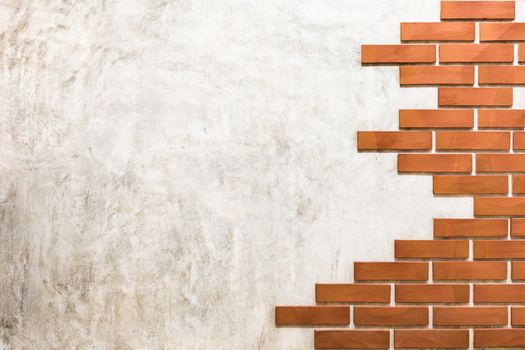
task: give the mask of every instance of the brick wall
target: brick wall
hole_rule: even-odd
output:
[[[362,45],[362,65],[399,65],[400,86],[417,86],[438,87],[437,109],[399,111],[399,131],[361,131],[357,134],[359,151],[398,152],[398,173],[432,175],[434,196],[472,196],[474,203],[473,218],[456,219],[434,218],[433,240],[396,240],[394,262],[355,262],[353,283],[316,285],[316,306],[278,306],[275,310],[276,325],[314,327],[315,349],[459,348],[525,348],[525,308],[525,196],[525,174],[525,134],[525,110],[513,110],[513,86],[525,84],[525,52],[525,23],[515,23],[515,1],[441,1],[441,23],[401,23],[401,45]]]

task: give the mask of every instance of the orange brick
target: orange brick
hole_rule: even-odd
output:
[[[430,150],[432,147],[432,132],[421,132],[399,131],[392,132],[386,131],[360,131],[357,136],[358,142],[358,149],[362,151],[365,150]]]
[[[401,44],[403,45],[362,45],[361,50],[361,60],[362,64],[389,64],[412,63],[434,63],[436,60],[436,45]]]
[[[505,219],[434,219],[434,237],[440,238],[463,237],[475,238],[476,237],[506,237],[508,229],[508,221]]]
[[[474,82],[474,66],[400,66],[400,84],[403,85],[472,85]]]
[[[424,326],[428,325],[428,307],[364,307],[358,306],[354,308],[354,323],[358,326]]]
[[[470,173],[472,170],[472,159],[470,154],[400,154],[398,157],[398,172],[401,173]]]
[[[525,172],[525,154],[476,154],[476,170],[479,172]]]
[[[472,128],[474,125],[474,115],[473,110],[449,109],[451,110],[435,110],[413,109],[399,110],[399,124],[400,128]]]
[[[525,40],[525,23],[519,23],[513,22],[509,23],[501,22],[490,22],[486,23],[480,23],[480,41],[518,41]]]
[[[510,132],[486,132],[464,131],[445,131],[436,133],[436,149],[439,150],[510,150]]]
[[[401,23],[400,30],[402,41],[475,41],[475,25],[471,22],[418,22]]]
[[[525,110],[505,110],[489,109],[487,110],[478,110],[478,128],[525,128]]]
[[[501,85],[521,85],[525,84],[525,66],[490,66],[479,66],[479,84],[484,85],[496,84]]]
[[[448,349],[469,348],[469,334],[468,330],[437,330],[433,329],[417,330],[402,330],[396,329],[394,332],[394,345],[396,349],[400,348],[405,349],[405,348],[424,349],[431,348]]]
[[[482,20],[487,19],[504,19],[509,20],[515,18],[515,5],[514,1],[441,1],[441,19],[478,19]]]
[[[507,240],[503,241],[494,240],[490,241],[474,241],[474,259],[504,259],[525,258],[525,241]]]
[[[438,104],[441,106],[512,106],[513,100],[513,93],[512,88],[447,88],[438,88]]]
[[[514,132],[513,135],[513,149],[516,150],[525,150],[525,132]]]
[[[521,262],[517,262],[516,261],[512,262],[512,280],[525,280],[525,262],[519,261]]]
[[[348,325],[350,322],[350,308],[345,306],[315,306],[311,307],[289,306],[279,306],[275,308],[275,321],[277,326],[290,325]]]
[[[508,312],[506,307],[433,307],[433,326],[503,326],[507,324],[508,320]]]
[[[424,281],[428,280],[428,263],[424,262],[354,262],[354,277],[355,281]]]
[[[381,285],[373,284],[375,285],[359,284],[316,284],[316,302],[320,303],[329,302],[360,303],[390,303],[390,285]]]
[[[467,262],[457,261],[459,262],[433,262],[433,279],[437,281],[474,280],[505,280],[507,277],[507,266],[506,262],[487,262],[483,261]]]
[[[419,284],[415,285],[405,284],[403,285],[396,285],[395,290],[395,295],[396,303],[469,303],[469,285],[465,284]]]
[[[525,61],[525,44],[520,44],[518,50],[518,60],[520,63],[524,63]]]
[[[511,221],[511,236],[514,238],[521,237],[525,237],[525,219],[517,218],[513,218]]]
[[[514,48],[512,44],[441,44],[439,48],[439,62],[442,63],[512,63],[514,60]]]
[[[488,198],[479,198],[474,198],[474,214],[477,216],[525,216],[525,198],[509,197]]]
[[[390,345],[390,333],[386,330],[315,330],[315,349],[334,349],[338,348],[345,349],[388,349]]]
[[[525,348],[525,330],[519,329],[475,329],[474,332],[474,347],[478,348],[487,347],[495,348],[516,347]]]
[[[477,303],[521,303],[525,302],[525,284],[480,284],[474,286],[474,301]]]
[[[511,310],[511,321],[513,326],[525,326],[525,308],[523,307],[512,307]]]
[[[395,240],[395,258],[447,258],[466,259],[469,255],[469,246],[468,241],[464,240]]]
[[[508,180],[507,176],[470,176],[466,175],[462,176],[433,176],[433,193],[437,195],[461,195],[484,194],[504,194],[508,193]]]
[[[525,194],[525,176],[523,175],[515,175],[513,176],[512,177],[512,192],[515,194]]]

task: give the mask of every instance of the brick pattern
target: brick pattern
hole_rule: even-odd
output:
[[[398,152],[398,174],[432,175],[433,195],[438,196],[470,196],[473,201],[473,218],[434,218],[433,240],[395,240],[394,245],[394,260],[382,262],[354,262],[354,282],[324,283],[315,285],[316,306],[280,306],[275,309],[276,324],[280,326],[315,326],[314,343],[316,349],[420,349],[525,348],[525,208],[525,110],[513,109],[513,86],[525,85],[525,43],[525,23],[514,22],[516,5],[514,1],[440,1],[440,22],[414,23],[400,23],[400,44],[376,45],[362,45],[362,65],[399,65],[400,87],[421,86],[437,89],[436,109],[404,109],[399,111],[399,131],[359,131],[357,137],[357,149],[362,152]]]

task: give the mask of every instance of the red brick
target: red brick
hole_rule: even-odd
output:
[[[428,307],[391,307],[387,306],[383,307],[366,307],[356,306],[354,309],[354,323],[358,326],[424,326],[428,325],[429,316],[428,315]]]
[[[433,325],[438,327],[441,326],[503,326],[507,324],[508,320],[508,312],[506,307],[433,307]]]
[[[510,20],[515,18],[515,5],[514,1],[441,1],[441,19],[478,19],[482,20],[489,19],[501,19]]]
[[[498,197],[496,198],[479,198],[474,198],[474,214],[477,216],[525,216],[525,198]]]
[[[463,262],[464,261],[452,262],[445,261],[443,262],[433,262],[433,279],[436,281],[479,280],[505,280],[507,277],[507,262],[493,262],[479,261],[469,262],[471,261]]]
[[[525,110],[506,110],[489,109],[485,110],[478,110],[478,128],[525,128]]]
[[[390,333],[386,330],[315,330],[315,349],[388,349],[390,345]]]
[[[513,176],[512,177],[512,190],[513,194],[525,194],[525,176],[523,175],[515,175]]]
[[[469,255],[469,246],[468,241],[464,240],[395,240],[395,257],[398,258],[445,258],[466,259]]]
[[[430,150],[432,147],[432,132],[395,131],[394,132],[384,131],[360,131],[357,136],[358,142],[358,149],[362,151],[367,150]]]
[[[446,110],[403,109],[399,111],[399,124],[400,128],[423,128],[427,129],[440,128],[472,128],[474,125],[474,115],[473,110],[454,109]],[[524,115],[524,126],[525,124],[525,113]]]
[[[493,132],[457,131],[443,131],[436,133],[436,149],[439,150],[510,150],[510,132]]]
[[[395,290],[395,295],[396,303],[469,303],[469,285],[465,284],[404,284],[402,285],[396,285]]]
[[[525,284],[479,284],[474,286],[474,301],[477,303],[521,303],[525,302]]]
[[[394,331],[394,345],[396,349],[400,348],[401,349],[411,348],[416,349],[427,349],[431,348],[448,349],[469,348],[469,334],[468,330],[437,330],[433,329],[417,330],[400,330],[398,329]]]
[[[511,276],[512,274],[512,280],[525,280],[525,262],[521,261],[517,262],[518,261],[514,261],[513,263],[512,261],[512,271]]]
[[[441,44],[439,48],[439,62],[442,63],[512,63],[514,60],[514,48],[512,44]]]
[[[518,48],[518,59],[519,63],[524,63],[525,61],[525,44],[520,44]]]
[[[525,150],[525,132],[514,132],[513,135],[513,149],[522,151]]]
[[[503,85],[521,85],[525,84],[525,66],[479,66],[479,78],[478,80],[480,85],[488,85],[492,84]]]
[[[402,41],[475,41],[475,24],[471,22],[410,22],[408,23],[401,23],[400,30]]]
[[[476,154],[476,170],[479,172],[525,172],[525,154]]]
[[[495,240],[491,241],[474,241],[474,259],[506,259],[525,258],[525,241],[508,240],[502,241],[498,241]]]
[[[401,44],[403,45],[362,45],[361,50],[361,62],[364,64],[390,64],[413,63],[434,63],[436,60],[436,45]]]
[[[525,219],[519,218],[513,218],[511,221],[511,237],[515,238],[520,237],[525,237]]]
[[[512,106],[513,100],[513,95],[512,88],[447,88],[438,88],[438,105],[443,106]]]
[[[434,219],[434,237],[442,238],[461,237],[467,237],[471,238],[480,237],[506,237],[508,233],[508,221],[505,219]]]
[[[489,22],[485,23],[480,23],[480,41],[520,41],[525,40],[525,23],[519,23],[513,22],[509,23],[503,22]]]
[[[398,157],[398,172],[401,173],[470,173],[472,170],[472,159],[470,154],[400,154]]]
[[[350,308],[346,306],[314,306],[310,307],[292,306],[279,306],[275,308],[275,321],[277,326],[314,325],[348,325],[350,322]]]
[[[461,175],[457,176],[433,176],[433,193],[436,195],[461,195],[484,194],[504,194],[508,193],[508,180],[507,176],[476,176]]]
[[[474,82],[474,66],[400,66],[400,84],[402,85],[472,85]]]
[[[354,262],[354,277],[355,281],[424,281],[428,280],[428,264],[425,262]]]
[[[525,308],[523,307],[512,307],[511,310],[511,322],[513,326],[525,326]]]
[[[390,303],[390,285],[381,285],[375,284],[371,285],[363,284],[316,284],[316,301],[319,303],[331,302],[352,303]]]
[[[474,347],[479,348],[495,348],[516,347],[525,348],[525,330],[519,329],[481,329],[479,330],[474,330]]]

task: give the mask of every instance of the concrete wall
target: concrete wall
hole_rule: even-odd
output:
[[[356,130],[396,130],[398,108],[433,108],[436,104],[436,89],[414,88],[400,90],[396,67],[360,67],[360,43],[398,43],[399,21],[436,21],[439,17],[439,0],[272,0],[86,1],[10,1],[0,3],[1,36],[0,117],[0,349],[312,349],[312,330],[274,328],[273,307],[277,304],[313,304],[315,282],[351,282],[353,260],[390,260],[394,238],[431,238],[432,217],[471,217],[471,199],[432,198],[430,177],[396,175],[395,154],[356,153]],[[524,104],[516,91],[516,108]],[[518,9],[523,12],[524,1],[518,1]]]

